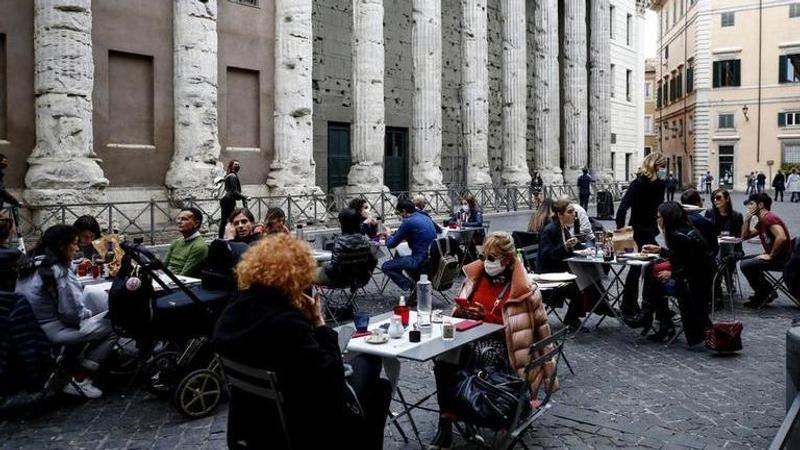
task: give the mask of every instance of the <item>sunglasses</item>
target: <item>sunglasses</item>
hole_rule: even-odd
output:
[[[478,255],[480,260],[482,261],[495,262],[495,261],[500,259],[501,258],[490,255],[486,255],[482,253]]]
[[[722,195],[716,195],[715,197],[714,195],[714,200],[723,200],[726,198]]]

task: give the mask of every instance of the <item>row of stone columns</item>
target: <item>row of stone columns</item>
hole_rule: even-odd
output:
[[[589,161],[587,148],[591,147],[591,163],[596,172],[610,171],[608,80],[608,0],[591,0],[591,99],[587,91],[587,0],[561,0],[563,34],[559,45],[559,0],[535,1],[534,59],[533,63],[535,168],[548,184],[562,181],[560,170],[561,148],[566,165],[565,179],[570,182]],[[93,151],[92,128],[93,65],[91,35],[91,0],[35,0],[35,86],[37,121],[37,144],[30,158],[26,184],[28,201],[46,202],[66,194],[79,200],[97,201],[108,184]],[[175,197],[202,196],[220,173],[217,106],[217,1],[174,0],[174,68],[175,150],[165,183]],[[297,195],[322,192],[316,185],[313,155],[312,44],[312,0],[275,0],[274,152],[267,184],[273,193]],[[353,163],[348,178],[349,192],[382,190],[385,124],[384,85],[383,0],[353,0],[353,90],[354,104]],[[441,107],[442,71],[441,0],[413,0],[412,48],[414,91],[412,118],[411,187],[415,190],[441,189],[442,115]],[[461,0],[463,17],[462,46],[463,141],[467,162],[467,182],[471,185],[491,185],[488,160],[488,49],[486,0]],[[525,185],[531,180],[526,160],[527,113],[526,0],[501,0],[503,48],[502,69],[503,120],[502,181],[507,185]]]

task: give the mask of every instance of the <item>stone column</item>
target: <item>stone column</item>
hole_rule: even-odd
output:
[[[312,116],[313,110],[312,87],[312,0],[275,0],[275,63],[274,86],[274,156],[270,168],[267,185],[272,195],[297,195],[322,194],[321,189],[315,185],[315,164],[313,158],[313,131]]]
[[[467,157],[467,185],[471,186],[492,185],[488,160],[488,97],[489,93],[488,76],[488,42],[487,38],[488,22],[486,0],[461,0],[463,15],[462,42],[462,78],[462,102],[464,151]]]
[[[93,150],[92,101],[94,67],[92,52],[92,19],[91,0],[35,0],[34,33],[34,55],[35,59],[34,86],[36,118],[36,145],[28,159],[29,168],[25,178],[26,189],[24,196],[30,204],[75,203],[93,203],[104,199],[104,190],[109,184],[100,166],[100,162]]]
[[[542,178],[545,184],[562,184],[563,180],[560,164],[560,130],[559,33],[558,0],[543,0],[535,2],[534,11],[534,55],[532,81],[535,101],[533,109],[534,132],[535,168]]]
[[[210,198],[215,178],[222,174],[218,133],[217,91],[218,87],[217,32],[217,0],[209,0],[205,3],[195,0],[174,0],[173,18],[174,62],[173,72],[174,106],[174,154],[164,181],[173,199],[196,198]]]
[[[526,14],[525,0],[500,0],[503,29],[503,57],[502,61],[503,79],[503,158],[502,180],[505,186],[529,185],[531,178],[526,159],[527,116],[526,105],[527,93]]]
[[[587,141],[588,121],[587,64],[586,5],[585,0],[563,0],[563,9],[561,13],[563,24],[561,40],[562,63],[561,68],[562,90],[562,146],[564,165],[564,183],[569,184],[575,184],[582,169],[588,165],[588,150]]]
[[[611,90],[610,69],[610,17],[609,0],[589,0],[589,6],[588,11],[590,19],[589,61],[589,137],[589,164],[595,179],[601,182],[613,182],[611,145],[610,140],[610,119],[611,111],[610,94]]]
[[[414,92],[412,110],[412,149],[411,190],[418,191],[443,189],[441,166],[442,136],[442,123],[441,96],[442,92],[441,0],[413,0],[412,55],[413,64]]]
[[[347,192],[364,192],[389,191],[384,185],[384,174],[383,161],[385,141],[384,62],[383,18],[384,14],[383,0],[353,0],[353,28],[352,41],[353,73],[352,79],[354,110],[352,150],[352,164],[348,177]]]

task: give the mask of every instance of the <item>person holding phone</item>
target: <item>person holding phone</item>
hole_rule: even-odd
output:
[[[534,343],[551,335],[546,311],[536,287],[528,282],[526,271],[515,255],[515,247],[510,234],[503,232],[493,232],[487,236],[479,259],[463,267],[466,278],[456,298],[457,306],[451,315],[459,317],[506,325],[505,329],[462,348],[459,354],[446,356],[435,360],[434,369],[440,413],[437,434],[428,449],[449,449],[452,444],[452,423],[458,418],[454,406],[460,371],[472,362],[490,370],[512,370],[521,376],[529,359],[527,349]],[[537,392],[542,382],[554,368],[552,361],[545,364],[544,377],[537,373],[530,377],[532,392]]]
[[[212,341],[218,354],[240,364],[275,372],[284,400],[283,405],[290,443],[282,442],[280,424],[271,401],[232,387],[228,419],[228,444],[231,449],[260,448],[281,449],[290,447],[299,449],[330,448],[382,449],[384,428],[391,396],[391,384],[380,377],[381,359],[372,355],[359,355],[349,362],[354,371],[347,379],[336,332],[326,325],[321,312],[320,299],[306,296],[317,267],[309,245],[283,232],[264,237],[246,253],[236,269],[240,292],[237,298],[226,307],[217,323]],[[348,381],[364,414],[353,414]]]

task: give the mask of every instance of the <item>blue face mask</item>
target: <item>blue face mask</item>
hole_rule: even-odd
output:
[[[657,177],[659,180],[663,180],[666,179],[667,175],[667,171],[665,168],[661,168],[657,170]]]

